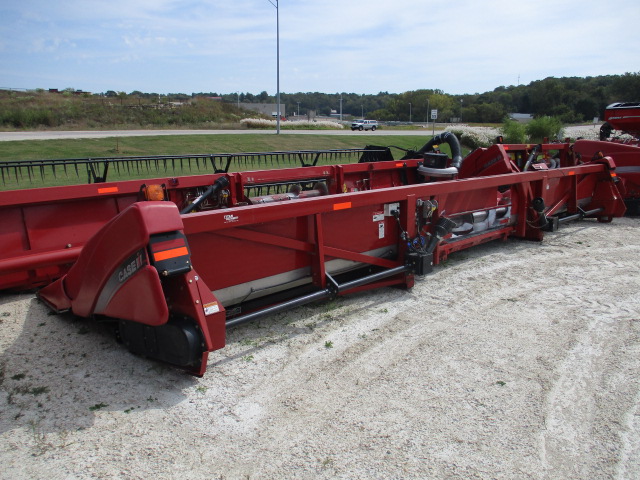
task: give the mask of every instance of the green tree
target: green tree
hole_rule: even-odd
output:
[[[550,140],[555,140],[560,139],[563,131],[563,125],[559,118],[555,117],[544,116],[535,118],[527,124],[525,130],[532,142],[541,142],[546,138]]]
[[[636,73],[627,73],[617,77],[612,81],[611,90],[612,94],[619,96],[618,101],[636,102],[640,101],[640,72]]]

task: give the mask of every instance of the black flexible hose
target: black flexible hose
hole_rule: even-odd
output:
[[[426,254],[432,254],[440,240],[449,233],[455,228],[456,224],[453,220],[445,217],[441,217],[439,221],[436,225],[433,233],[426,248]]]
[[[458,169],[461,167],[463,160],[460,143],[455,134],[448,132],[444,132],[435,136],[426,143],[417,153],[422,154],[432,151],[434,146],[446,142],[450,147],[452,155],[452,160],[451,167]]]
[[[220,190],[226,188],[229,184],[229,180],[225,176],[217,178],[212,185],[200,196],[191,204],[184,208],[179,214],[188,214],[199,206],[202,202],[216,193]]]
[[[531,153],[528,158],[523,169],[523,171],[528,171],[540,151],[541,151],[542,147],[539,143],[532,149]]]

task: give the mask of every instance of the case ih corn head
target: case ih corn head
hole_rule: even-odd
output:
[[[625,183],[616,175],[620,145],[609,142],[594,142],[612,146],[611,155],[589,144],[497,145],[473,151],[463,160],[456,136],[446,133],[436,136],[417,152],[410,151],[396,161],[388,148],[369,147],[359,150],[206,156],[68,160],[3,164],[3,180],[37,181],[41,175],[88,172],[91,184],[0,192],[0,289],[41,288],[37,295],[54,310],[115,324],[118,336],[132,352],[173,364],[199,376],[205,372],[208,353],[224,346],[226,328],[314,301],[385,286],[412,287],[416,275],[423,275],[454,252],[490,241],[513,237],[536,240],[566,221],[590,217],[606,223],[626,212],[620,189],[637,193],[635,180]],[[108,167],[163,171],[154,179],[107,182]],[[303,167],[231,172],[238,159],[277,163],[299,161]],[[172,168],[189,163],[207,164],[212,174],[172,176]],[[451,158],[437,150],[440,143],[449,143]]]

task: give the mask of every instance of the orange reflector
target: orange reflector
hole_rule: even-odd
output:
[[[182,256],[188,255],[188,250],[186,247],[174,248],[176,249],[167,250],[152,254],[154,257],[154,261],[161,261],[177,257]]]
[[[153,184],[145,187],[145,198],[150,201],[164,201],[164,191],[161,185]]]
[[[165,241],[158,242],[151,244],[151,248],[153,252],[157,252],[167,250],[174,249],[185,246],[185,240],[182,238],[176,238]]]
[[[117,193],[119,190],[117,186],[113,187],[110,187],[98,188],[98,194]]]
[[[612,178],[618,177],[617,176],[617,174],[615,172],[611,172],[610,174]]]
[[[568,175],[575,175],[575,171],[570,171],[569,170]]]
[[[334,204],[333,206],[333,210],[339,210],[348,209],[352,207],[352,203],[350,202],[345,202],[343,203]]]
[[[511,148],[507,145],[506,145],[503,147],[505,150],[509,150]]]
[[[403,167],[404,165],[404,163],[396,163],[395,166],[398,167]]]

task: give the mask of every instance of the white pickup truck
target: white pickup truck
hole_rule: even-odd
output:
[[[378,122],[375,120],[367,120],[362,119],[358,120],[354,120],[351,125],[351,130],[353,131],[358,130],[362,131],[363,130],[368,130],[375,131],[378,127]]]

